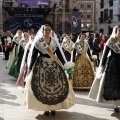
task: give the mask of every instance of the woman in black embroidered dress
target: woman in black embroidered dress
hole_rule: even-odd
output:
[[[55,115],[55,110],[64,109],[66,109],[74,105],[75,103],[75,98],[71,85],[70,85],[65,73],[65,72],[60,64],[59,64],[55,61],[54,57],[50,57],[53,52],[53,56],[54,54],[57,56],[58,60],[60,60],[62,65],[64,65],[65,61],[62,53],[59,47],[61,47],[60,46],[57,39],[56,41],[54,38],[50,37],[51,29],[52,28],[48,25],[45,25],[41,27],[41,28],[38,32],[35,38],[34,43],[32,46],[31,52],[32,52],[31,60],[29,68],[28,75],[26,79],[25,94],[25,104],[27,105],[28,109],[32,109],[40,111],[45,111],[45,115],[49,116],[49,111],[51,111],[51,115]],[[52,53],[50,52],[49,50],[51,49]],[[50,49],[46,49],[49,48],[50,48]]]
[[[113,32],[111,36],[107,42],[105,47],[104,50],[100,65],[98,72],[98,74],[96,75],[96,79],[95,79],[90,92],[89,97],[97,101],[98,102],[112,104],[114,105],[114,110],[115,112],[119,112],[119,108],[118,107],[120,104],[120,26],[116,26],[118,27],[114,27]],[[103,74],[101,80],[98,80],[97,78],[99,75],[99,73],[101,73]]]

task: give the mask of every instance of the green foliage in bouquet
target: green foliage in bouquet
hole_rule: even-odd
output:
[[[67,74],[73,74],[75,72],[71,69],[66,70],[67,72]]]
[[[74,71],[76,67],[76,64],[73,68],[66,70],[67,72],[67,74],[74,74]]]

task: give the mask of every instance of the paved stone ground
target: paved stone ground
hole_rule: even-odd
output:
[[[88,90],[75,90],[75,93],[77,101],[76,105],[67,110],[63,110],[57,111],[56,116],[51,116],[53,115],[48,116],[44,116],[43,113],[43,111],[39,111],[29,110],[23,105],[23,93],[20,91],[18,89],[15,84],[16,83],[16,79],[13,78],[8,75],[8,70],[5,68],[7,61],[3,60],[2,61],[3,57],[4,56],[0,55],[0,120],[120,120],[120,113],[114,113],[113,110],[113,106],[111,105],[104,105],[96,102],[92,100],[87,97],[89,92]]]

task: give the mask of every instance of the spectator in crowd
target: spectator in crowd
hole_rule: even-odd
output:
[[[96,55],[97,57],[96,65],[98,66],[99,64],[99,60],[100,62],[99,57],[99,47],[100,41],[99,34],[98,33],[94,33],[94,36],[92,50],[92,55]]]
[[[0,52],[2,52],[2,44],[1,39],[2,35],[0,35]]]
[[[86,41],[87,41],[89,45],[91,50],[92,50],[92,45],[93,47],[92,43],[93,45],[93,39],[91,35],[91,33],[87,33],[86,36]]]
[[[103,33],[100,33],[99,36],[99,40],[102,41],[102,37]]]
[[[103,35],[102,40],[99,45],[100,52],[102,53],[105,45],[107,41],[108,37],[105,35]]]
[[[6,45],[7,34],[8,33],[4,32],[2,37],[1,38],[2,45],[2,49],[4,56],[3,60],[7,60],[7,58],[5,56],[5,49],[6,51],[5,47],[6,49],[5,45]]]
[[[70,36],[72,41],[75,43],[77,39],[77,35],[74,33],[73,32]]]

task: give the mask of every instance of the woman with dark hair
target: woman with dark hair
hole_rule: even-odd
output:
[[[73,63],[74,61],[76,65],[73,76],[73,88],[82,89],[90,89],[92,85],[94,78],[94,73],[91,63],[92,59],[91,57],[90,48],[85,38],[86,38],[85,35],[86,34],[81,34],[78,38],[74,46],[72,57]]]
[[[35,37],[34,42],[31,47],[30,53],[31,57],[30,64],[28,70],[28,76],[26,77],[25,96],[25,105],[26,103],[28,109],[33,109],[39,111],[45,111],[44,115],[48,116],[50,110],[52,115],[55,115],[55,110],[63,109],[67,109],[74,105],[75,103],[75,98],[74,93],[72,89],[71,85],[70,85],[65,72],[62,66],[63,66],[65,62],[65,58],[57,38],[52,37],[51,30],[52,32],[50,25],[43,25],[38,32]]]
[[[9,70],[12,64],[14,59],[18,52],[18,47],[19,43],[23,36],[23,32],[20,30],[18,30],[16,34],[13,38],[12,44],[12,48],[9,58],[7,65],[7,67]]]
[[[1,38],[2,45],[2,49],[4,56],[3,60],[7,60],[7,58],[5,54],[6,49],[7,37],[7,32],[5,32]]]
[[[102,53],[105,45],[107,41],[107,39],[108,39],[106,35],[104,35],[103,34],[102,39],[99,45],[100,52]]]
[[[97,101],[98,102],[102,103],[113,104],[114,106],[114,110],[115,112],[119,112],[119,110],[118,106],[120,106],[120,26],[115,26],[113,29],[112,35],[111,35],[104,48],[103,52],[102,57],[99,68],[97,72],[96,77],[94,81],[90,92],[89,97]]]
[[[11,36],[11,32],[9,31],[6,32],[6,36],[5,49],[5,57],[7,61],[9,58],[10,53],[12,50],[12,41],[13,37]]]
[[[99,58],[99,54],[100,50],[99,52],[99,46],[100,42],[99,35],[98,33],[94,33],[94,36],[92,50],[92,55],[96,55],[97,57],[96,65],[99,66],[99,60],[100,62]]]
[[[63,49],[63,51],[68,62],[69,61],[71,60],[71,56],[73,48],[74,43],[71,41],[70,36],[71,35],[66,35],[64,38],[62,43],[61,46]]]
[[[92,50],[93,43],[93,39],[91,33],[89,31],[86,35],[86,41],[87,41],[89,45],[91,50]]]

